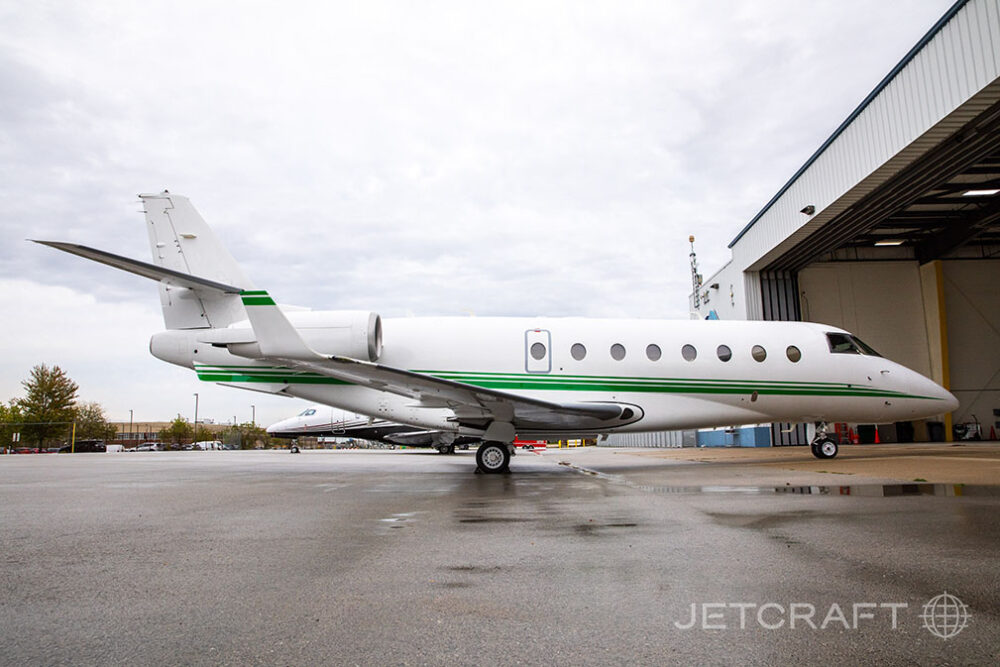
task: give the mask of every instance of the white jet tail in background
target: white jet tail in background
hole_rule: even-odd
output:
[[[187,198],[164,191],[157,194],[139,194],[144,206],[154,265],[167,270],[245,289],[253,289],[253,285],[228,251],[222,244]],[[162,281],[159,288],[166,329],[221,328],[247,317],[239,294],[194,288]]]

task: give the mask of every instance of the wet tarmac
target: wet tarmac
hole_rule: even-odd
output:
[[[473,453],[449,456],[423,452],[196,452],[0,457],[0,662],[7,664],[443,664],[773,663],[996,664],[1000,656],[1000,498],[991,484],[950,484],[896,479],[816,477],[817,471],[763,472],[757,480],[701,462],[664,463],[591,450],[516,456],[510,476],[473,475]]]

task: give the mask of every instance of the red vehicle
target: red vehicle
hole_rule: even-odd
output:
[[[547,441],[543,440],[525,440],[515,439],[514,443],[515,447],[531,450],[538,448],[544,450],[547,446]]]

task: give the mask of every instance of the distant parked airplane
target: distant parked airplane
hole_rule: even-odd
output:
[[[321,404],[316,404],[305,409],[296,415],[268,426],[266,430],[271,436],[283,438],[295,438],[303,436],[355,438],[411,447],[433,447],[443,454],[453,454],[457,446],[466,450],[469,444],[479,440],[465,436],[457,436],[452,432],[430,431],[381,419],[367,418],[354,414],[350,415]]]
[[[881,356],[847,331],[822,324],[795,322],[549,318],[383,318],[370,311],[302,311],[278,307],[267,291],[257,290],[186,198],[166,192],[142,195],[153,258],[152,264],[69,243],[38,242],[158,281],[166,331],[153,335],[149,346],[154,357],[195,370],[200,380],[297,397],[429,431],[481,439],[476,461],[483,472],[498,473],[508,469],[515,438],[564,439],[589,438],[612,432],[654,431],[771,422],[817,422],[812,451],[819,459],[836,456],[838,444],[826,435],[826,421],[881,423],[924,418],[949,412],[959,405],[954,396],[929,379]]]

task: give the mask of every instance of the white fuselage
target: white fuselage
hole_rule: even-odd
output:
[[[881,423],[922,418],[949,412],[958,405],[954,397],[932,380],[880,356],[832,352],[826,334],[843,330],[819,324],[794,322],[681,321],[562,318],[404,318],[383,320],[383,349],[377,363],[559,403],[617,402],[636,406],[637,420],[612,429],[616,431],[652,431],[773,422],[830,421]],[[150,349],[157,358],[196,369],[201,380],[289,395],[375,417],[419,427],[473,435],[476,431],[457,425],[449,408],[423,407],[412,398],[282,368],[231,354],[226,347],[197,342],[202,330],[173,330],[154,335]],[[322,354],[340,354],[337,332],[324,325],[324,312],[287,312],[288,317],[307,344]],[[519,437],[592,436],[606,430],[570,431],[549,429],[518,433]],[[718,353],[720,346],[727,346],[732,356],[725,362]],[[754,345],[765,350],[762,362],[753,357]],[[790,360],[789,346],[799,350],[798,362]],[[247,321],[229,327],[241,331],[250,330]]]

